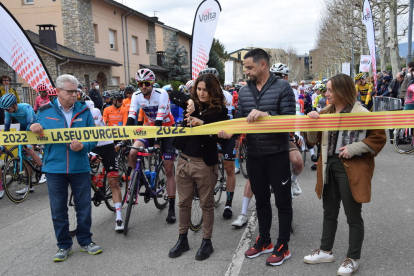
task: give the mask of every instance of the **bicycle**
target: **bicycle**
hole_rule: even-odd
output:
[[[102,200],[110,211],[115,212],[116,210],[113,202],[112,195],[112,191],[109,185],[105,168],[102,168],[102,172],[97,175],[92,171],[98,172],[100,167],[100,163],[94,163],[94,161],[100,157],[97,155],[92,156],[90,165],[91,167],[91,187],[94,193],[91,200],[96,207],[101,206]],[[76,215],[76,205],[75,207],[72,191],[69,184],[68,191],[68,202],[69,230],[70,235],[72,236],[76,235],[76,228],[77,224]],[[124,192],[122,196],[121,204],[123,205],[126,197],[127,185],[123,184],[121,175],[118,178],[118,183],[120,187],[122,193],[124,186]]]
[[[24,150],[27,146],[20,145],[16,148],[18,148],[18,157],[11,157],[12,155],[10,151],[6,154],[10,157],[4,166],[3,173],[3,177],[4,189],[8,198],[12,201],[16,203],[20,203],[24,201],[33,185],[39,181],[42,175],[41,166],[32,163],[32,161],[25,155]],[[34,172],[36,178],[36,182],[32,183],[31,177]],[[19,191],[26,191],[22,194],[17,192]],[[38,150],[42,148],[37,148]]]
[[[194,185],[194,196],[192,204],[190,226],[190,230],[194,231],[195,232],[201,229],[202,224],[203,220],[202,211],[200,206],[200,202],[199,191],[197,185]]]
[[[217,207],[218,207],[221,197],[223,191],[226,191],[226,179],[224,167],[224,159],[222,155],[221,154],[218,160],[218,177],[216,185],[214,191],[214,206]]]
[[[160,149],[156,147],[148,147],[150,148],[128,146],[129,148],[137,150],[137,163],[132,175],[130,183],[127,188],[125,201],[128,205],[124,223],[124,235],[127,235],[130,217],[133,206],[137,205],[138,197],[143,195],[144,199],[144,203],[148,203],[152,199],[154,199],[154,203],[157,208],[161,210],[167,206],[168,202],[168,196],[166,189],[167,180],[164,167],[163,159],[156,158],[155,168],[156,178],[152,181],[147,179],[147,177],[144,172],[145,163],[144,158],[145,156],[149,157],[150,156],[156,157],[160,154]],[[140,192],[141,186],[145,186],[145,192]]]
[[[414,148],[413,129],[411,128],[402,128],[400,129],[395,129],[394,132],[394,146],[395,150],[399,153],[408,154],[414,152]]]

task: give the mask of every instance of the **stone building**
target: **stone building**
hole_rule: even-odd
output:
[[[88,86],[93,79],[103,80],[107,87],[117,87],[121,83],[129,83],[131,78],[135,77],[136,71],[142,68],[152,68],[156,74],[166,74],[165,69],[157,64],[157,25],[164,25],[155,17],[150,17],[113,0],[60,0],[56,1],[46,0],[25,1],[3,0],[2,2],[18,21],[24,29],[30,31],[32,36],[38,33],[38,25],[56,25],[56,40],[59,46],[54,52],[48,49],[48,57],[45,52],[44,45],[37,44],[37,49],[45,60],[51,75],[55,76],[59,67],[62,72],[73,73],[83,83]],[[184,34],[181,42],[186,48],[190,49],[191,36]],[[80,72],[79,63],[85,63],[85,70],[90,70],[89,73]],[[62,64],[65,60],[68,54],[71,58],[68,63]],[[27,86],[21,78],[17,81],[22,83]],[[102,63],[96,61],[107,60]]]

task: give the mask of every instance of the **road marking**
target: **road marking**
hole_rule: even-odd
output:
[[[225,275],[227,276],[238,275],[242,266],[243,262],[245,258],[245,252],[249,247],[251,243],[252,239],[253,236],[258,223],[258,222],[255,210],[251,216],[248,222],[248,223],[239,243],[232,260]]]

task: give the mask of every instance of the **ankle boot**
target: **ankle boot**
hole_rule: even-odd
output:
[[[175,246],[170,250],[169,255],[170,258],[175,258],[181,256],[183,252],[190,250],[189,244],[188,243],[187,234],[181,234],[180,233],[179,238]]]
[[[214,252],[214,248],[213,250],[211,239],[203,239],[202,243],[195,257],[196,260],[204,260],[210,257],[210,255]]]

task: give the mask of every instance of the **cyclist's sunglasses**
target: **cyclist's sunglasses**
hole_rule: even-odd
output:
[[[5,109],[4,110],[8,112],[12,109],[10,108],[14,108],[13,105],[12,107]]]
[[[123,99],[117,99],[118,104],[119,103],[122,103],[123,101]]]
[[[105,97],[103,98],[105,99],[109,99],[111,97],[107,96]]]
[[[144,84],[147,88],[149,86],[154,82],[148,81],[140,82],[142,81],[138,82],[138,87],[143,87]]]

